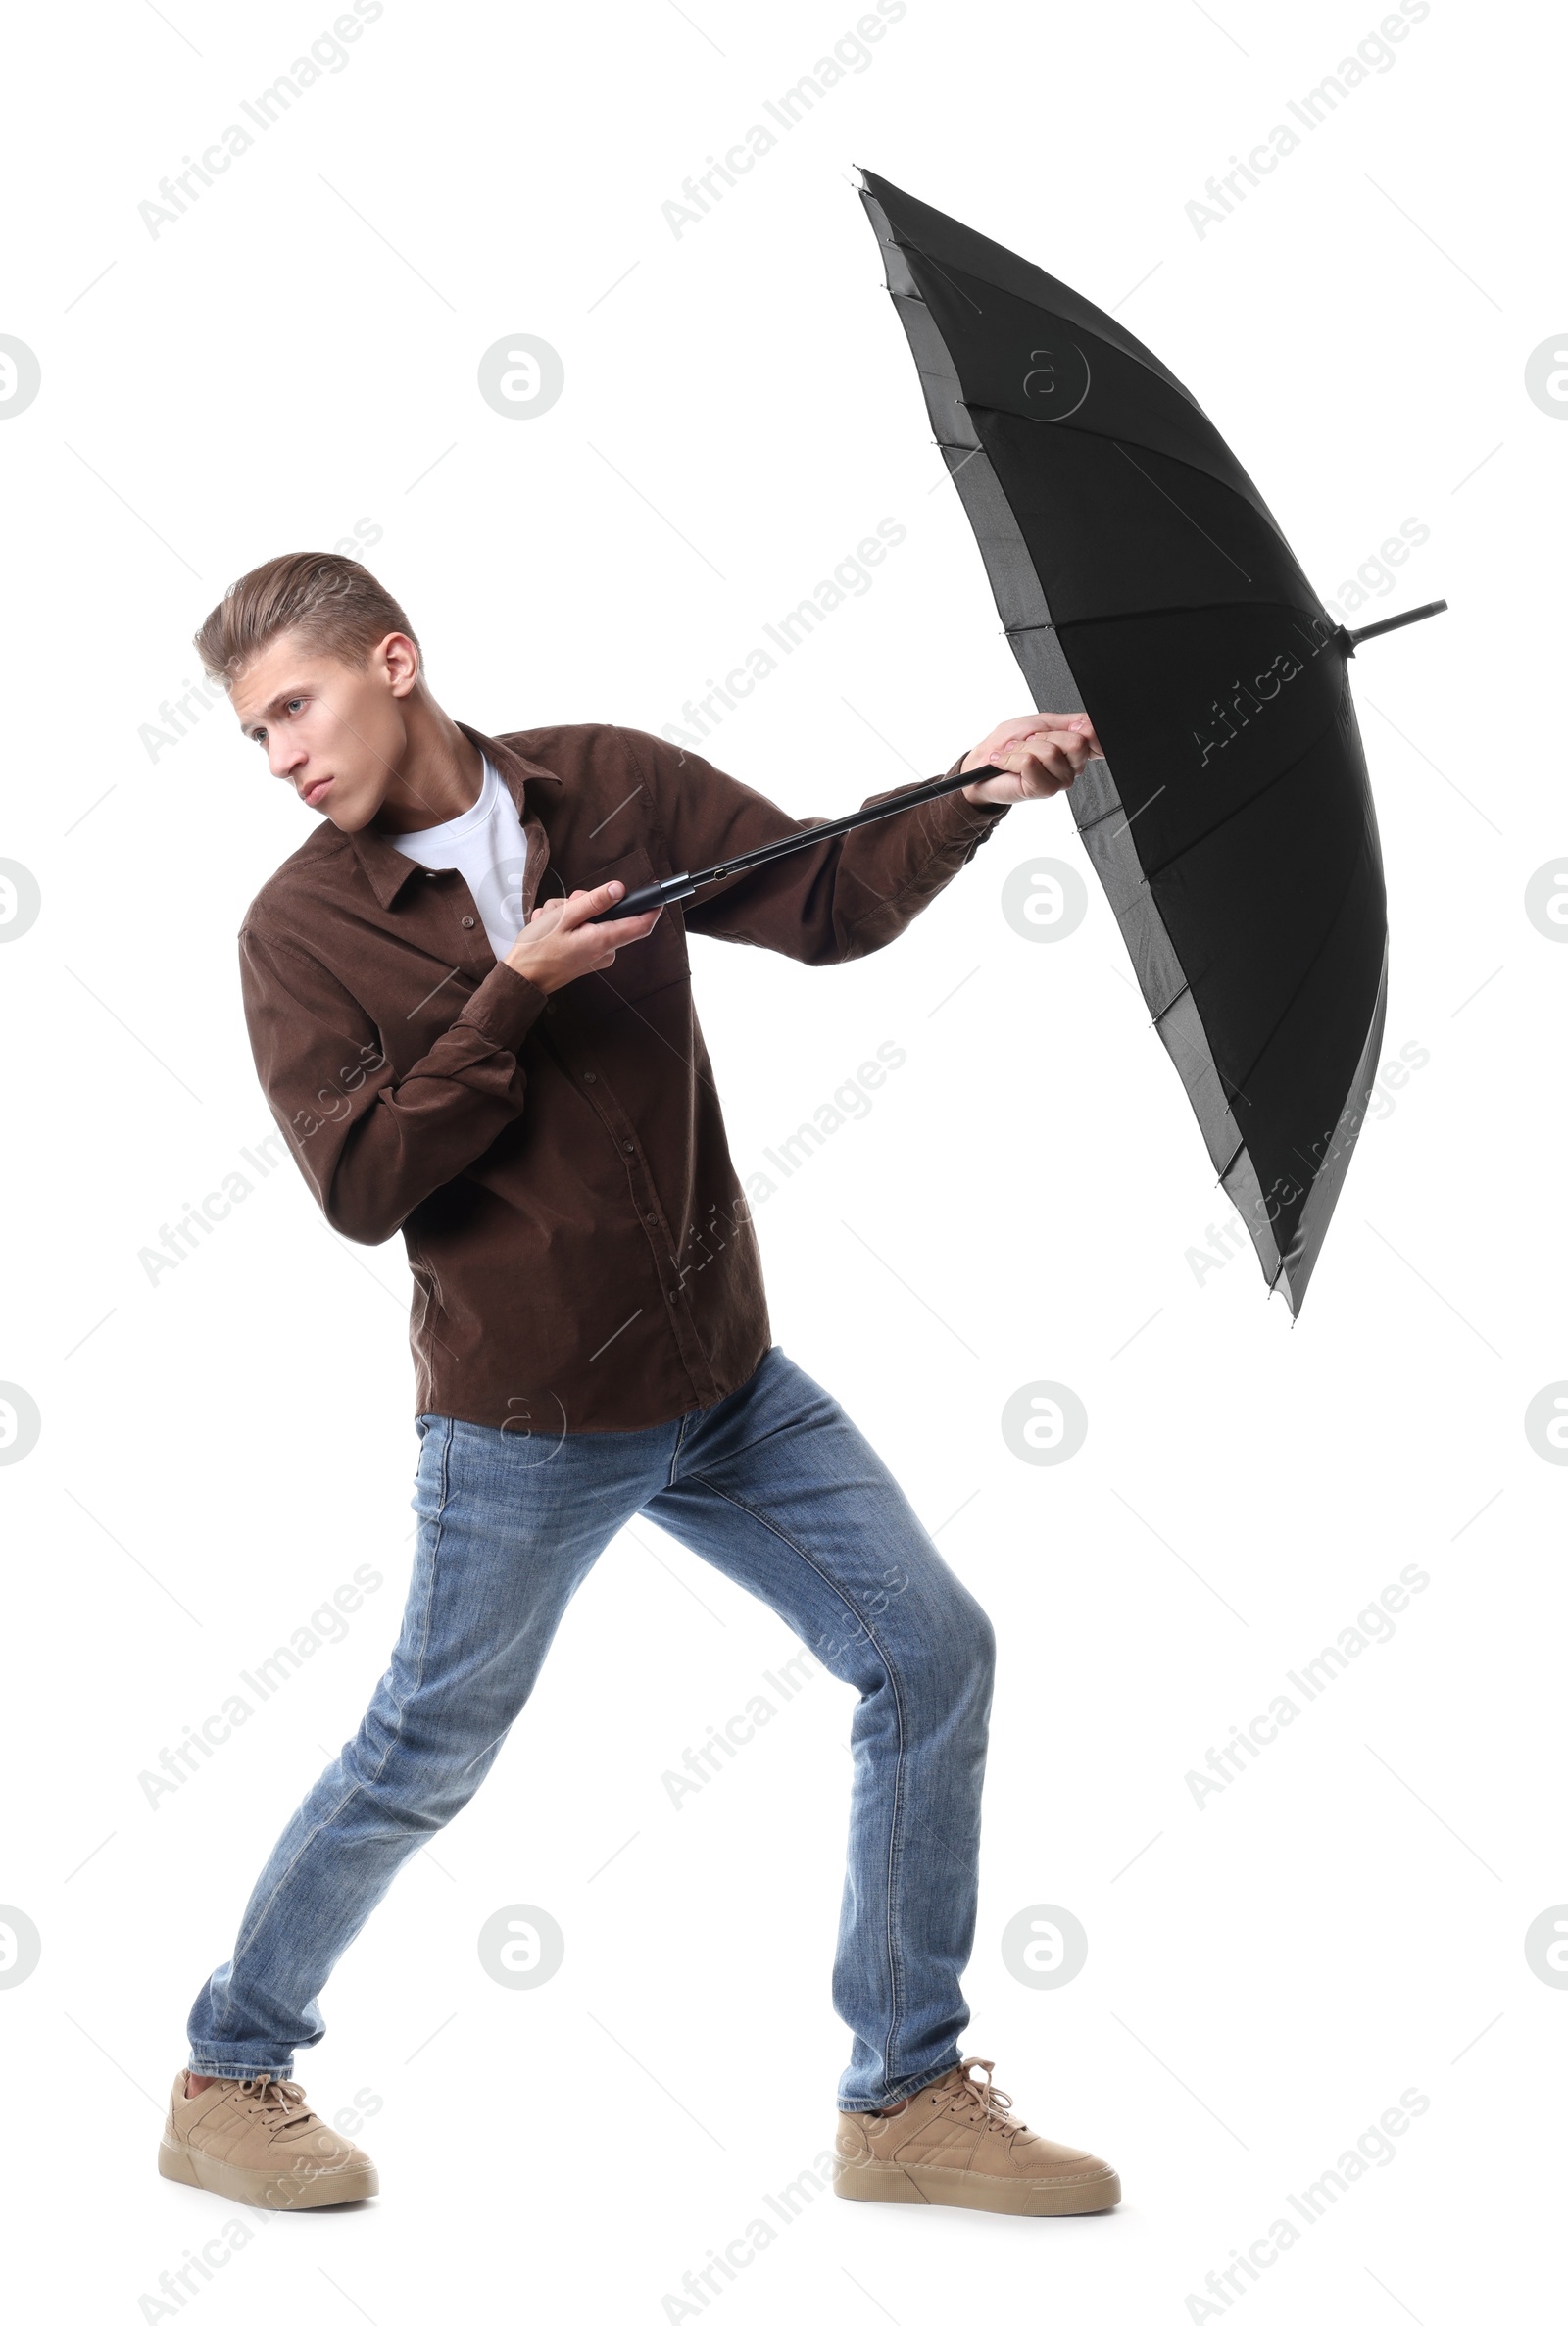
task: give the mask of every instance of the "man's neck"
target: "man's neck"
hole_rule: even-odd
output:
[[[404,711],[409,743],[372,824],[387,834],[413,832],[449,821],[476,805],[484,776],[481,753],[437,704],[413,702]]]

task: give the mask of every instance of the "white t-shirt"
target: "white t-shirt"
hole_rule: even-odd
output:
[[[412,832],[389,835],[395,848],[428,868],[456,868],[463,875],[474,899],[488,938],[498,958],[505,958],[522,927],[522,894],[527,843],[514,798],[485,755],[481,787],[475,805],[455,818]]]

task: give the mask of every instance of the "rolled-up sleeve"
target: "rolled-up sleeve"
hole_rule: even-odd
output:
[[[526,1076],[518,1051],[547,998],[542,990],[498,960],[451,1025],[402,1077],[394,1077],[372,1017],[326,968],[301,950],[246,924],[239,936],[242,996],[253,1054],[267,1101],[327,1220],[348,1239],[373,1245],[391,1238],[417,1204],[475,1161],[526,1107]]]
[[[705,889],[681,908],[687,931],[766,947],[812,965],[852,961],[888,944],[946,887],[1008,811],[1005,805],[971,804],[957,788],[940,798],[877,820]],[[673,872],[696,870],[833,819],[790,817],[774,803],[689,750],[638,730],[620,729],[635,780],[647,785]],[[871,807],[910,787],[896,786],[861,802]],[[948,770],[957,774],[965,753]]]

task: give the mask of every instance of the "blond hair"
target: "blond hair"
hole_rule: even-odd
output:
[[[299,552],[276,557],[235,580],[204,621],[193,639],[205,671],[227,688],[275,638],[294,631],[313,648],[364,669],[376,643],[395,630],[419,643],[401,606],[362,564],[331,552]]]

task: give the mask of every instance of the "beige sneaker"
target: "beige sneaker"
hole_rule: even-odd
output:
[[[874,2202],[941,2204],[1033,2216],[1058,2216],[1099,2211],[1118,2204],[1122,2193],[1116,2172],[1100,2158],[1042,2137],[1009,2113],[1011,2099],[991,2084],[992,2061],[972,2055],[887,2113],[840,2111],[836,2143],[835,2191],[842,2198]],[[971,2067],[984,2071],[983,2082],[969,2076]]]
[[[336,2204],[378,2193],[377,2169],[364,2152],[322,2122],[305,2103],[301,2085],[262,2075],[241,2080],[220,2079],[188,2096],[184,2069],[175,2075],[159,2155],[162,2176],[218,2194],[230,2201],[284,2210]]]

